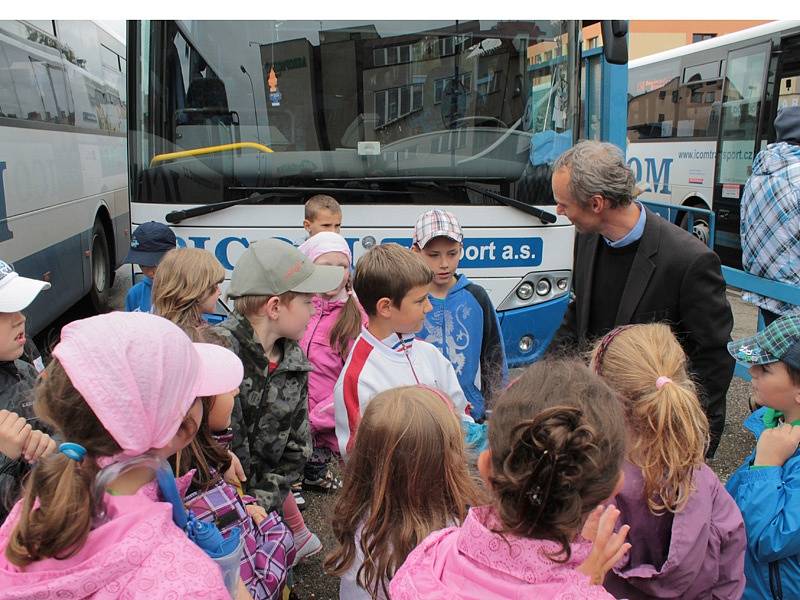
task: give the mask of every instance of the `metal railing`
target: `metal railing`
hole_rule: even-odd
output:
[[[744,271],[726,266],[722,266],[722,273],[727,286],[745,292],[749,292],[791,304],[800,306],[800,290],[797,286],[760,277]],[[691,233],[694,228],[694,219],[699,216],[705,219],[709,226],[709,235],[706,241],[708,246],[713,249],[715,237],[715,216],[712,210],[648,201],[641,202],[654,212],[659,214],[674,224],[677,220],[677,216],[682,212],[687,214],[686,228]],[[736,363],[735,375],[749,381],[750,377],[747,367]],[[758,332],[764,328],[764,320],[759,309],[757,327]]]

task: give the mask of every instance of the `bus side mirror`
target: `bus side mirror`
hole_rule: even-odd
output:
[[[623,65],[628,63],[628,43],[627,39],[628,27],[627,21],[615,20],[603,20],[601,23],[601,31],[603,42],[603,50],[606,61],[611,64]]]

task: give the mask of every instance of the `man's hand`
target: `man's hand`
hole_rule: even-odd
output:
[[[4,409],[0,411],[0,452],[11,459],[16,459],[20,457],[25,449],[27,441],[32,431],[32,427],[27,423],[26,419],[17,415],[17,414]]]
[[[800,427],[785,423],[773,428],[764,430],[761,434],[757,443],[754,466],[782,466],[797,450],[800,439]]]
[[[620,514],[619,510],[613,506],[604,507],[600,505],[588,517],[582,531],[582,536],[593,542],[592,549],[585,561],[578,567],[578,571],[588,576],[593,585],[601,585],[607,572],[620,560],[631,547],[631,544],[625,542],[629,529],[629,525],[624,525],[614,534],[614,527]]]

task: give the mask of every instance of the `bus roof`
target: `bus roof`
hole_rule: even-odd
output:
[[[715,48],[765,35],[769,35],[796,27],[800,27],[800,21],[794,20],[779,20],[723,35],[707,40],[686,45],[636,59],[629,62],[629,69],[678,57]]]

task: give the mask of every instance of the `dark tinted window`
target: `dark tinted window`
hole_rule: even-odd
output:
[[[674,135],[674,128],[678,98],[678,83],[680,72],[678,61],[672,61],[638,68],[629,72],[628,115],[628,141],[669,138]]]

